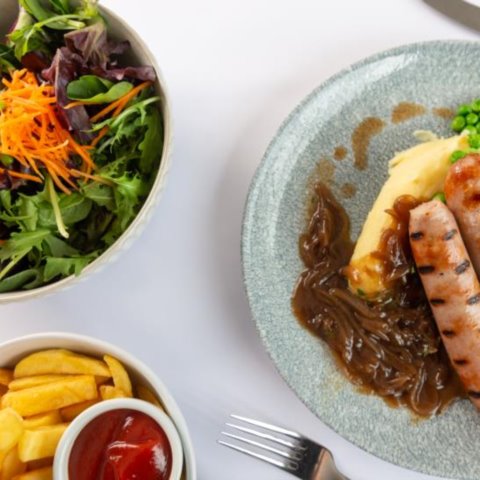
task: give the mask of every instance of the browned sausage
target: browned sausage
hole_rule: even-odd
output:
[[[466,246],[477,274],[480,272],[480,155],[476,154],[472,154],[456,162],[450,169],[445,182],[445,193],[448,206],[456,218]]]
[[[410,241],[415,261],[419,272],[437,324],[450,359],[456,370],[472,402],[480,409],[480,284],[459,231],[455,218],[446,205],[439,201],[434,200],[420,205],[411,211],[409,227]]]

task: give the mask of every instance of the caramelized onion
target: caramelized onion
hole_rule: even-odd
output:
[[[406,196],[398,198],[392,210],[388,212],[392,217],[392,226],[384,232],[379,249],[375,254],[383,263],[387,283],[393,287],[382,299],[374,302],[361,298],[350,291],[342,271],[349,261],[353,250],[353,244],[350,239],[350,224],[348,216],[324,184],[316,184],[314,207],[306,231],[301,235],[299,243],[300,254],[306,268],[299,278],[292,300],[293,309],[300,322],[329,346],[342,370],[352,382],[366,392],[380,395],[392,406],[406,406],[420,416],[429,416],[440,412],[457,398],[464,396],[464,392],[447,356],[413,262],[408,239],[409,211],[419,203],[415,198]]]

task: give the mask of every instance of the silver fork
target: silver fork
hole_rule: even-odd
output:
[[[240,425],[229,422],[225,423],[229,429],[246,434],[243,436],[223,430],[220,434],[232,441],[218,440],[220,444],[240,452],[264,461],[277,467],[303,480],[349,480],[339,473],[334,463],[333,457],[329,450],[293,431],[255,420],[232,414],[231,418],[235,419]],[[246,448],[242,445],[246,445],[253,448]],[[251,428],[251,426],[257,427],[257,429]]]

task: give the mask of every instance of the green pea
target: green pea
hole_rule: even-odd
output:
[[[444,203],[446,203],[446,198],[444,192],[437,192],[432,198],[432,200],[438,200]]]
[[[472,134],[478,133],[477,132],[477,128],[473,125],[466,125],[464,129],[462,129]]]
[[[474,112],[479,113],[480,111],[480,99],[476,99],[476,100],[472,102],[471,106],[471,110]]]
[[[461,105],[458,109],[457,111],[457,115],[464,116],[465,116],[472,112],[472,108],[468,105]]]
[[[480,147],[480,134],[478,133],[473,133],[469,135],[468,140],[470,147],[474,149],[479,149]]]
[[[451,128],[456,132],[462,132],[466,124],[466,121],[464,117],[462,116],[456,116],[453,120],[451,124]]]
[[[467,155],[467,152],[458,150],[452,153],[450,157],[450,162],[453,164],[459,160]]]
[[[469,113],[465,118],[466,119],[466,123],[470,125],[474,125],[479,121],[479,117],[477,114],[473,113]]]

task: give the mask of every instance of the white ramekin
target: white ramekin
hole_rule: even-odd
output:
[[[154,420],[162,429],[165,433],[170,444],[172,455],[172,469],[168,480],[179,480],[182,472],[183,460],[183,451],[181,442],[175,426],[168,416],[159,408],[141,400],[129,398],[103,401],[89,408],[77,417],[69,426],[63,435],[55,453],[53,469],[53,476],[54,480],[69,480],[69,462],[72,449],[78,436],[87,425],[93,420],[104,413],[116,410],[125,409],[133,410],[144,413]]]

